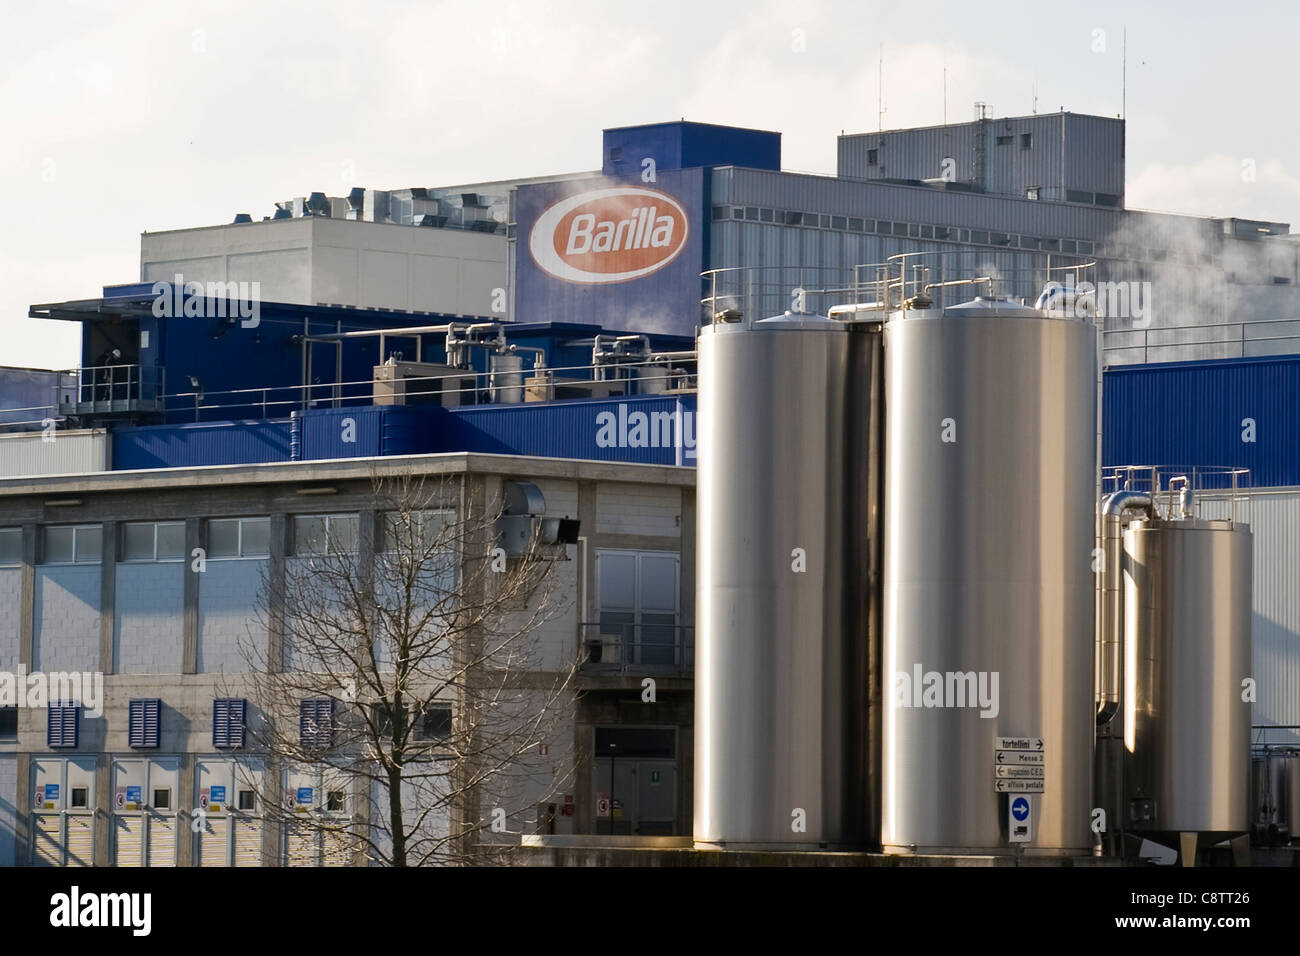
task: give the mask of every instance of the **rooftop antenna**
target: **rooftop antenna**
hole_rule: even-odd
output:
[[[881,43],[879,53],[878,78],[878,133],[883,132],[883,115],[884,111],[883,102],[883,45]]]
[[[1126,42],[1126,36],[1127,28],[1125,23],[1123,28],[1122,51],[1122,99],[1121,118],[1126,118],[1126,67],[1127,63]]]
[[[1037,103],[1036,80],[1035,78],[1032,85],[1032,112],[1035,116],[1037,113]]]

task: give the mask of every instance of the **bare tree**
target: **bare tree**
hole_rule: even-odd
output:
[[[488,500],[484,482],[469,477],[433,478],[409,473],[372,480],[375,519],[355,527],[322,519],[305,522],[280,584],[267,577],[258,600],[258,617],[282,642],[249,638],[241,643],[255,715],[248,735],[269,758],[273,778],[290,782],[286,792],[265,800],[268,821],[288,827],[290,847],[311,848],[329,858],[396,866],[508,861],[512,832],[531,825],[530,813],[565,784],[572,762],[558,772],[540,754],[572,706],[576,657],[552,649],[547,661],[539,630],[565,606],[557,597],[554,571],[568,557],[564,546],[542,544],[534,533],[519,554],[507,555],[496,534],[502,509]],[[310,808],[298,801],[294,780],[305,780],[314,788]]]

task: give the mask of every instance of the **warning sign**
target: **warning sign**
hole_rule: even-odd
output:
[[[609,817],[611,810],[611,802],[607,794],[602,794],[598,796],[596,803],[596,812],[598,817]]]

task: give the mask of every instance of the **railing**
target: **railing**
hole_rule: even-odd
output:
[[[61,412],[67,414],[105,414],[134,411],[144,408],[162,409],[165,396],[165,371],[155,366],[130,365],[105,365],[84,367],[69,371],[77,377],[71,396],[60,394]]]
[[[579,625],[584,653],[582,668],[583,672],[692,674],[694,669],[694,653],[693,628],[679,625],[652,625],[583,623]]]
[[[62,400],[58,416],[108,414],[131,411],[168,411],[197,421],[204,417],[288,417],[292,411],[312,408],[368,406],[374,404],[376,384],[391,389],[393,381],[376,379],[220,390],[193,389],[180,392],[164,392],[162,370],[135,366],[101,366],[73,370],[78,382]],[[455,395],[460,405],[507,404],[494,399],[509,386],[523,391],[532,386],[552,393],[556,388],[581,390],[589,385],[597,398],[606,394],[629,395],[679,394],[696,389],[695,360],[675,354],[673,361],[622,359],[616,364],[560,366],[509,372],[459,369],[436,375],[402,377],[403,386],[472,379],[473,385],[425,391],[421,397],[437,401]],[[502,375],[518,375],[519,385],[502,386]],[[29,423],[39,425],[45,414]]]
[[[1096,262],[1080,257],[1014,249],[1000,255],[1035,256],[1041,264],[1009,268],[995,266],[996,252],[971,250],[907,253],[891,256],[885,262],[860,264],[845,268],[772,266],[715,269],[702,273],[701,323],[706,325],[718,313],[733,309],[752,319],[768,318],[787,311],[826,315],[836,306],[861,315],[874,313],[882,319],[914,298],[926,297],[936,310],[979,296],[1018,297],[1032,304],[1050,281],[1068,287],[1095,280]]]
[[[1125,465],[1102,468],[1101,486],[1103,495],[1120,490],[1141,492],[1152,495],[1158,516],[1167,519],[1186,517],[1216,519],[1227,518],[1234,522],[1250,523],[1250,471],[1246,468],[1219,466]]]
[[[1193,326],[1154,328],[1114,328],[1103,330],[1105,354],[1140,352],[1142,364],[1149,363],[1151,350],[1186,350],[1193,353],[1181,357],[1187,360],[1210,358],[1232,358],[1300,353],[1300,318],[1198,324]],[[1286,334],[1266,335],[1248,334],[1248,330],[1279,331],[1288,324],[1296,329]],[[1219,354],[1206,355],[1206,349],[1219,348]],[[1166,355],[1159,361],[1176,361],[1177,357]],[[1115,341],[1124,336],[1131,336],[1133,341]],[[1284,343],[1276,346],[1265,346],[1258,343]],[[1189,340],[1178,341],[1183,335],[1191,336]],[[1204,335],[1219,336],[1207,338],[1197,337]]]

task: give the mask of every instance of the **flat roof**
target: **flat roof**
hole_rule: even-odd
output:
[[[428,475],[499,474],[536,478],[617,481],[693,488],[697,480],[695,467],[572,459],[456,452],[438,454],[189,467],[100,472],[52,476],[31,476],[0,479],[0,499],[132,491],[155,491],[191,487],[204,492],[219,483],[223,488],[234,485],[250,486],[312,482],[366,480],[373,476],[388,477],[410,472]]]

